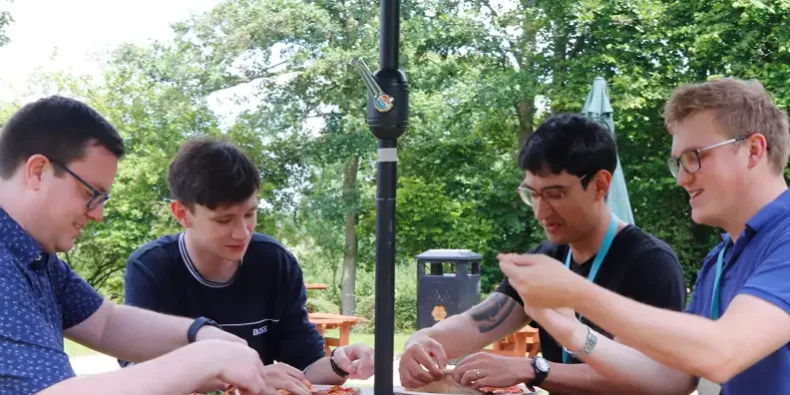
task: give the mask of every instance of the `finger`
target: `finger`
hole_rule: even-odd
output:
[[[494,378],[489,376],[486,376],[481,378],[474,381],[471,385],[473,388],[478,389],[482,387],[491,387],[496,386]],[[497,384],[500,385],[502,384]]]
[[[284,383],[284,389],[291,393],[293,395],[310,395],[310,391],[300,382],[294,382],[289,380]]]
[[[435,378],[439,378],[444,376],[444,371],[437,365],[438,361],[434,361],[431,354],[429,350],[422,346],[417,346],[414,352],[414,359],[421,365],[427,369],[430,374]]]
[[[435,379],[431,373],[425,370],[418,364],[414,364],[413,366],[410,366],[407,372],[411,377],[414,382],[415,386],[420,386],[431,382],[435,380]]]
[[[468,370],[464,373],[459,381],[460,385],[470,386],[475,381],[481,378],[478,370],[476,369],[471,369],[469,370]]]
[[[435,359],[437,366],[437,370],[439,373],[439,377],[443,376],[445,373],[443,369],[447,366],[448,362],[448,358],[443,348],[439,343],[435,343],[433,346],[429,347],[429,351],[431,356]]]
[[[278,368],[280,369],[289,376],[296,378],[297,380],[302,381],[305,379],[304,373],[290,365],[283,363],[277,363]]]

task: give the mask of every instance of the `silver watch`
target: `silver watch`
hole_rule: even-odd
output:
[[[587,333],[586,337],[585,342],[581,349],[577,353],[572,352],[563,346],[563,348],[572,358],[580,359],[591,354],[596,346],[598,341],[598,337],[596,333],[587,325]]]

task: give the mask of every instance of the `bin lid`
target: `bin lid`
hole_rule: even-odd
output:
[[[438,260],[469,261],[479,261],[483,259],[482,255],[467,249],[430,249],[416,256],[417,260],[427,260],[434,261]]]

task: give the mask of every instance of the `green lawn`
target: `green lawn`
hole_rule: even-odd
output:
[[[65,339],[65,352],[71,357],[91,355],[98,353],[77,343],[73,342],[68,339]],[[351,344],[362,343],[374,348],[374,334],[351,333],[350,340]],[[394,353],[397,354],[402,352],[405,343],[409,336],[409,334],[396,334],[394,340]],[[328,330],[325,334],[332,336],[337,336],[337,331]]]

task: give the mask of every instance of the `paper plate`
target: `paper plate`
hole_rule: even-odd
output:
[[[401,395],[456,395],[454,394],[445,394],[429,393],[416,391],[412,391],[404,388],[400,386],[393,387],[393,393]],[[523,384],[519,384],[518,386],[523,392],[516,394],[503,394],[506,395],[520,395],[536,394],[540,393],[531,391]]]

